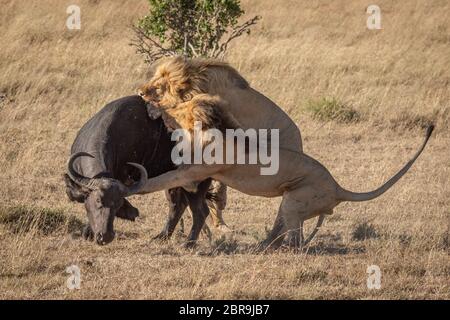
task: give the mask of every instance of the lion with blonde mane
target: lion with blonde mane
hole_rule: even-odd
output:
[[[216,128],[234,128],[239,127],[245,130],[250,128],[257,129],[280,129],[280,143],[295,151],[302,152],[302,143],[299,129],[284,111],[269,99],[250,87],[248,83],[236,70],[226,63],[211,60],[195,59],[187,59],[179,57],[165,59],[157,65],[155,73],[151,80],[138,90],[143,99],[161,109],[165,115],[166,124],[170,127],[182,128],[191,130],[195,121],[202,121],[203,129]]]
[[[382,186],[371,192],[357,193],[346,190],[339,185],[326,168],[314,159],[303,153],[301,137],[299,129],[283,110],[262,94],[250,87],[247,81],[233,68],[225,63],[215,61],[176,57],[166,59],[159,64],[151,80],[139,89],[139,93],[143,99],[155,106],[161,113],[167,126],[173,129],[182,128],[192,132],[195,121],[202,121],[204,129],[215,128],[222,130],[229,128],[252,129],[278,129],[279,135],[278,149],[279,157],[279,169],[274,175],[260,175],[263,163],[251,164],[182,164],[175,170],[150,179],[140,187],[139,193],[148,193],[190,184],[210,177],[246,194],[270,197],[283,196],[273,230],[259,248],[278,248],[287,234],[288,243],[296,248],[300,247],[310,240],[322,223],[324,215],[332,214],[334,207],[345,201],[367,201],[380,196],[396,183],[408,170],[423,150],[433,130],[433,125],[428,129],[425,140],[420,149],[405,166]],[[320,215],[318,224],[310,237],[305,242],[301,229],[303,221]]]

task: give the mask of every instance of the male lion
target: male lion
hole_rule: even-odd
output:
[[[162,111],[164,120],[169,128],[182,128],[191,130],[195,121],[201,121],[204,129],[208,129],[212,127],[220,129],[226,128],[257,129],[280,129],[280,147],[284,147],[292,151],[302,152],[302,143],[299,129],[284,111],[269,99],[250,87],[248,83],[234,68],[223,62],[199,59],[186,59],[179,56],[165,59],[157,65],[154,75],[149,82],[138,89],[139,94],[145,101],[150,102]]]
[[[291,119],[273,102],[249,86],[247,82],[229,65],[219,62],[203,60],[191,60],[177,57],[165,60],[158,66],[154,75],[150,82],[140,88],[140,95],[160,109],[167,120],[184,129],[192,130],[191,123],[199,116],[211,115],[206,122],[208,126],[214,126],[215,122],[229,126],[230,122],[216,119],[232,119],[232,125],[244,129],[279,129],[279,171],[273,175],[260,175],[262,164],[183,164],[177,169],[148,180],[138,193],[148,193],[190,184],[210,177],[246,194],[271,197],[282,196],[282,200],[273,229],[267,239],[261,244],[261,248],[278,248],[287,233],[289,244],[297,248],[303,244],[302,236],[298,229],[304,220],[317,216],[330,215],[338,204],[344,201],[367,201],[380,196],[396,183],[408,170],[423,150],[433,130],[433,126],[429,127],[423,145],[410,161],[395,175],[378,189],[365,193],[355,193],[342,188],[335,180],[326,168],[314,159],[303,153],[300,131]],[[218,103],[211,105],[212,100]]]

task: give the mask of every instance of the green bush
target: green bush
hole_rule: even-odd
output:
[[[360,120],[360,114],[355,110],[351,107],[339,101],[335,98],[323,98],[316,100],[309,100],[306,105],[306,110],[312,114],[313,118],[323,121],[330,121],[332,120],[345,123],[352,122],[356,122]]]
[[[149,13],[138,21],[134,28],[135,36],[131,44],[137,48],[137,52],[143,54],[147,62],[151,63],[165,56],[182,55],[189,57],[199,57],[222,58],[225,53],[230,42],[246,33],[250,33],[250,27],[258,22],[260,17],[256,16],[239,25],[238,20],[244,13],[240,6],[240,0],[148,0],[150,7]]]
[[[352,239],[358,241],[362,241],[368,239],[372,239],[379,238],[379,236],[374,226],[373,225],[366,222],[362,222],[364,223],[360,223],[355,226],[354,227],[352,233]]]

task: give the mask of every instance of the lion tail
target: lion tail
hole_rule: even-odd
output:
[[[404,167],[400,170],[391,178],[381,186],[375,190],[370,192],[362,193],[358,193],[347,190],[339,186],[338,193],[338,200],[343,201],[366,201],[371,200],[378,197],[384,193],[392,187],[410,168],[423,151],[434,129],[434,125],[430,125],[427,130],[425,139],[422,145],[410,161],[408,161]]]

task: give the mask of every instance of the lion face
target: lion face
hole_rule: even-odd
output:
[[[163,65],[157,69],[152,79],[138,89],[138,94],[147,102],[151,102],[156,107],[166,109],[175,107],[178,104],[186,101],[186,94],[190,88],[190,83],[187,77],[181,76],[179,72],[170,71],[167,65]]]
[[[153,79],[139,88],[137,93],[147,102],[152,102],[155,106],[159,106],[160,102],[167,99],[168,91],[168,82],[163,78]]]

